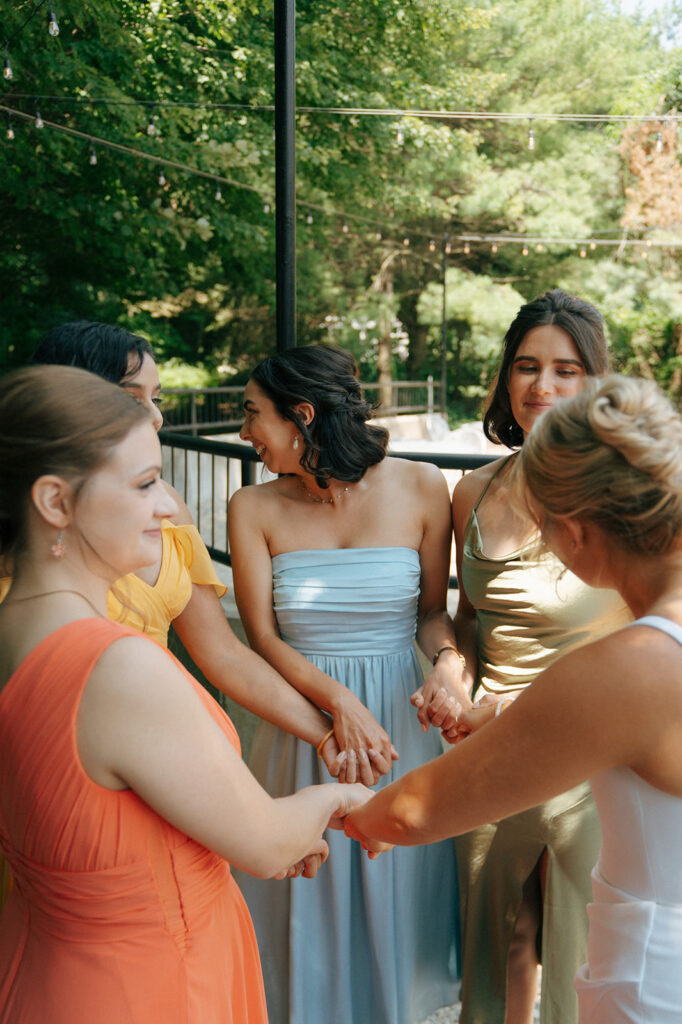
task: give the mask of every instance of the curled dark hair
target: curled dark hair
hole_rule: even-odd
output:
[[[150,420],[149,412],[125,391],[83,370],[70,367],[33,366],[16,371],[0,380],[0,555],[13,555],[23,545],[28,507],[32,485],[40,476],[52,474],[71,480],[78,489],[84,480],[105,461],[113,447],[125,438],[133,427]]]
[[[329,346],[313,345],[296,348],[265,359],[252,372],[251,378],[273,403],[280,416],[296,425],[303,439],[304,449],[300,462],[304,470],[314,475],[319,487],[327,488],[330,479],[351,482],[361,479],[367,468],[380,462],[385,457],[389,434],[383,427],[367,424],[373,412],[371,406],[362,398],[360,386],[354,374],[358,371],[353,357],[344,350]],[[295,408],[301,403],[308,403],[314,408],[314,417],[308,426]]]
[[[483,421],[485,434],[491,441],[513,447],[522,446],[524,439],[523,431],[513,416],[509,393],[509,380],[514,358],[525,336],[536,327],[552,325],[562,328],[573,339],[588,376],[602,376],[609,370],[609,361],[602,316],[592,305],[559,289],[554,288],[521,307],[505,335],[503,358],[488,401]]]
[[[132,377],[140,370],[146,354],[154,359],[153,350],[146,340],[119,327],[96,322],[76,321],[52,328],[33,354],[32,360],[33,364],[43,364],[72,366],[87,370],[112,383],[119,384]]]

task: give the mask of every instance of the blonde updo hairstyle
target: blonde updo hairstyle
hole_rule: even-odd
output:
[[[678,543],[682,534],[682,419],[653,381],[610,375],[604,379],[589,379],[580,395],[559,402],[536,422],[523,447],[519,465],[528,490],[550,520],[561,516],[594,522],[626,550],[644,556],[665,554]]]

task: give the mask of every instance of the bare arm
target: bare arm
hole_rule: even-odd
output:
[[[263,657],[293,686],[316,706],[332,716],[337,740],[343,751],[358,753],[363,781],[372,784],[375,775],[368,757],[382,774],[390,770],[392,755],[390,738],[364,705],[344,686],[320,670],[301,654],[283,641],[278,630],[273,606],[271,558],[266,535],[268,511],[263,511],[263,496],[254,494],[255,488],[243,488],[232,497],[229,509],[230,542],[236,602],[251,646]],[[277,511],[270,507],[270,514],[275,515]]]
[[[125,636],[111,645],[101,656],[90,677],[81,701],[77,723],[77,744],[85,770],[96,783],[112,789],[131,788],[162,817],[239,868],[263,878],[282,873],[312,851],[320,850],[319,840],[329,821],[369,794],[361,787],[340,787],[335,784],[308,787],[289,797],[273,800],[254,779],[184,673],[165,652],[143,638]]]
[[[682,769],[679,752],[682,735],[682,694],[679,687],[679,651],[652,671],[652,642],[661,648],[660,640],[645,642],[622,631],[568,655],[542,674],[504,713],[446,754],[393,783],[348,818],[348,831],[374,840],[404,845],[434,842],[531,807],[614,765],[629,766],[652,784],[682,795]]]

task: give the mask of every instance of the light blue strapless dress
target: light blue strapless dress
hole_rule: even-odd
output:
[[[236,874],[252,914],[263,965],[270,1024],[414,1024],[457,998],[455,955],[457,908],[453,843],[393,850],[370,862],[359,846],[334,830],[327,833],[331,856],[314,880],[264,881]],[[309,550],[286,553],[272,558],[274,606],[282,638],[331,676],[344,684],[367,706],[389,734],[401,757],[382,785],[442,753],[438,731],[423,733],[409,699],[423,679],[414,648],[420,569],[418,553],[410,548]],[[330,779],[314,748],[264,721],[257,729],[249,767],[273,797]]]

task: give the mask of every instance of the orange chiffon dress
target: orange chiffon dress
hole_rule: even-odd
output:
[[[267,1024],[259,956],[249,913],[225,860],[171,826],[130,790],[111,791],[93,782],[84,771],[76,749],[75,726],[79,702],[93,665],[108,645],[133,631],[104,619],[83,619],[66,625],[42,641],[21,664],[0,693],[0,843],[16,880],[0,918],[0,1024]],[[240,742],[230,720],[202,686],[185,673],[208,711],[238,751]]]
[[[222,597],[227,589],[217,576],[207,549],[196,527],[192,524],[175,525],[167,519],[162,521],[162,555],[159,575],[153,587],[132,573],[118,581],[108,593],[107,606],[108,615],[112,620],[134,628],[150,636],[163,646],[168,646],[168,632],[173,619],[180,615],[191,598],[193,584],[213,586],[218,596]],[[0,855],[0,911],[11,888],[11,874],[4,858]],[[4,599],[12,583],[11,577],[2,577],[0,581],[0,604]]]

